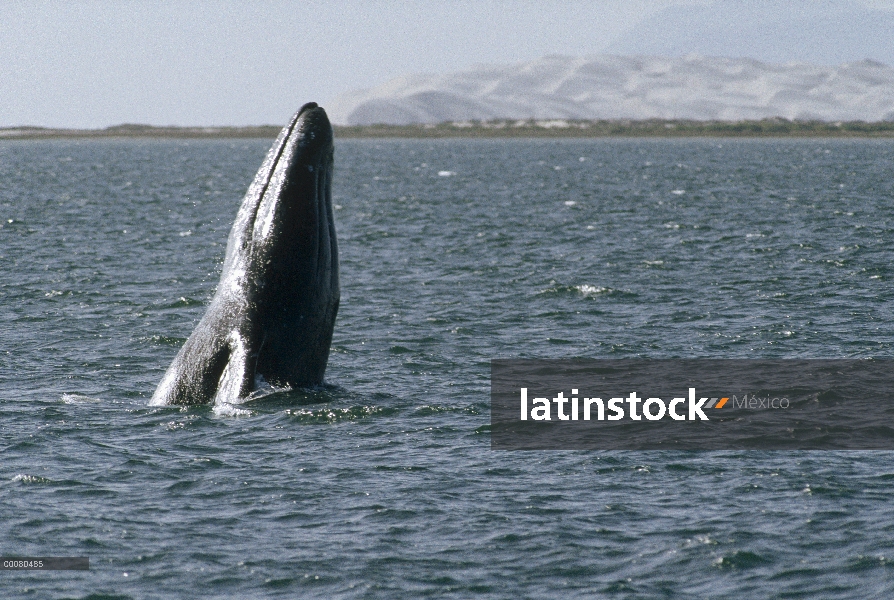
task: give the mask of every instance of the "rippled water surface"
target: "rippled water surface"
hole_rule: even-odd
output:
[[[894,349],[894,141],[572,140],[337,140],[334,201],[341,256],[342,298],[325,388],[272,395],[233,415],[202,408],[147,408],[148,398],[214,291],[230,223],[270,141],[0,141],[0,543],[6,556],[90,556],[89,572],[0,572],[4,596],[30,598],[312,597],[659,598],[887,598],[894,593],[894,455],[880,452],[498,452],[489,448],[489,360],[500,357],[671,357],[784,358],[891,357]]]

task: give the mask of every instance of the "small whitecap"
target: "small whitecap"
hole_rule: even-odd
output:
[[[594,230],[597,228],[593,225],[589,225],[585,228],[588,230]]]
[[[660,265],[664,264],[664,260],[647,260],[642,262],[647,265]]]
[[[214,405],[212,411],[215,415],[222,416],[238,417],[243,416],[251,416],[252,412],[246,409],[240,408],[234,405],[226,403],[219,403]]]
[[[566,201],[564,203],[565,206],[574,206],[577,204],[576,201],[570,200]]]
[[[671,194],[677,195],[681,195],[685,194],[685,190],[681,190],[679,189],[677,190],[673,190],[672,189]]]
[[[90,397],[85,395],[64,393],[60,398],[63,403],[70,404],[95,403],[101,402],[100,399]]]
[[[563,167],[561,166],[553,166],[554,170],[559,171],[563,169]]]
[[[605,287],[600,286],[596,286],[585,284],[581,284],[583,285],[574,286],[579,292],[585,296],[591,296],[606,293],[611,291],[610,289]]]
[[[443,170],[438,172],[438,176],[442,177],[446,177],[455,175],[456,173],[452,171]]]
[[[13,482],[31,483],[50,483],[51,480],[43,477],[30,475],[26,474],[16,474],[12,479]]]
[[[579,162],[584,162],[588,159],[585,157],[579,157]]]

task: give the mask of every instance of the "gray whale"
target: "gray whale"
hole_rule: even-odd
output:
[[[252,394],[260,377],[274,386],[305,387],[323,383],[340,295],[337,245],[331,202],[331,185],[333,162],[333,130],[324,110],[311,102],[298,111],[276,139],[247,192],[230,233],[220,282],[205,315],[177,354],[151,399],[150,405],[178,405],[238,403]]]

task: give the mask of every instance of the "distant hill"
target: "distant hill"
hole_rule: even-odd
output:
[[[444,75],[414,75],[397,78],[373,89],[346,94],[326,105],[333,123],[344,125],[403,124],[505,119],[681,119],[738,121],[780,117],[793,120],[854,121],[894,121],[894,68],[870,59],[833,66],[801,63],[778,64],[740,58],[725,58],[691,55],[674,58],[602,55],[587,57],[548,56],[534,61],[507,65],[488,65]]]

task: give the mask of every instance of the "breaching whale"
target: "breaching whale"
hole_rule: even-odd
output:
[[[151,399],[150,405],[177,405],[237,403],[247,398],[261,379],[274,386],[307,387],[323,382],[340,297],[337,246],[331,202],[331,185],[333,162],[333,131],[325,111],[312,102],[301,107],[275,141],[248,190],[230,233],[220,281],[206,313],[176,356]]]

